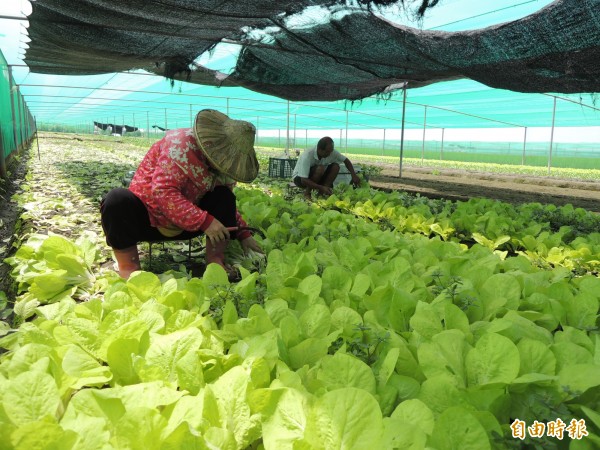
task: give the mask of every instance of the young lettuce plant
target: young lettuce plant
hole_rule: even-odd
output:
[[[11,273],[18,285],[18,291],[21,295],[15,304],[14,312],[22,320],[26,319],[34,313],[35,308],[41,304],[54,303],[64,298],[69,297],[80,300],[89,299],[96,291],[96,278],[91,267],[98,254],[98,249],[95,243],[96,235],[92,233],[86,233],[73,242],[59,235],[50,236],[37,234],[31,236],[19,249],[14,256],[5,260],[13,268]]]

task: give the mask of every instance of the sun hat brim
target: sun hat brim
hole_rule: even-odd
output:
[[[236,181],[243,182],[250,182],[255,179],[258,174],[259,166],[254,147],[256,128],[249,122],[231,119],[226,115],[216,110],[206,109],[201,111],[196,115],[193,130],[197,143],[215,169]]]

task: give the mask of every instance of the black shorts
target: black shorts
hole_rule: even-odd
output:
[[[166,237],[155,227],[151,226],[148,212],[143,202],[127,188],[115,188],[108,192],[101,202],[100,208],[102,225],[108,245],[116,249],[123,249],[128,248],[140,242],[166,241],[173,240],[186,240],[203,234],[203,230],[191,231],[184,231],[175,237]],[[213,191],[206,193],[198,203],[198,206],[220,221],[226,227],[236,226],[236,198],[232,191],[226,186],[217,186]],[[231,237],[235,239],[235,232],[231,232]]]

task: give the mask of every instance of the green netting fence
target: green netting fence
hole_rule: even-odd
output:
[[[288,149],[312,147],[323,135],[330,135],[335,141],[336,148],[344,153],[369,156],[374,163],[383,160],[397,165],[400,152],[401,126],[405,125],[403,153],[409,165],[454,161],[470,163],[493,163],[512,166],[528,166],[553,168],[600,169],[600,98],[593,94],[530,94],[492,89],[470,80],[456,80],[408,90],[405,109],[401,90],[388,99],[368,98],[358,102],[296,102],[268,96],[242,88],[201,86],[180,81],[173,86],[167,80],[143,72],[96,75],[51,77],[27,71],[26,67],[13,66],[15,76],[31,110],[36,115],[38,131],[94,134],[111,136],[126,127],[137,131],[125,135],[154,141],[165,135],[163,130],[190,126],[197,111],[208,108],[220,110],[233,118],[252,122],[257,127],[257,146],[274,148],[274,154],[282,154]],[[110,125],[110,128],[98,128],[95,124]]]
[[[30,144],[33,138],[35,130],[35,122],[24,99],[12,76],[11,69],[0,50],[0,166],[0,177],[7,179],[8,177],[7,165],[14,156],[25,147]]]
[[[401,147],[402,103],[396,99],[380,102],[370,99],[354,104],[341,103],[291,102],[261,97],[249,91],[249,97],[220,95],[189,94],[174,92],[160,92],[154,85],[150,91],[106,88],[78,88],[81,93],[71,96],[73,89],[63,86],[60,91],[51,88],[26,97],[41,118],[36,125],[40,131],[111,135],[129,126],[137,131],[125,135],[154,141],[163,137],[165,129],[190,126],[197,111],[204,108],[217,109],[237,119],[248,120],[257,127],[257,146],[271,148],[277,155],[290,154],[314,146],[320,137],[328,135],[334,138],[336,149],[351,155],[366,155],[367,161],[397,163]],[[589,103],[591,96],[581,96],[582,103],[571,97],[559,98],[549,95],[509,93],[488,105],[486,90],[480,97],[458,94],[452,99],[456,109],[427,105],[436,101],[436,94],[427,96],[420,90],[411,91],[406,107],[403,154],[409,164],[424,165],[428,162],[447,161],[541,167],[556,168],[591,169],[600,170],[600,109]],[[94,91],[97,99],[85,95],[90,90]],[[111,125],[106,129],[100,129],[95,124]],[[499,119],[493,112],[503,111]],[[30,90],[34,85],[22,85]]]

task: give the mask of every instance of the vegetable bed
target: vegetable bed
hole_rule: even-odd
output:
[[[261,178],[253,185],[240,185],[236,191],[239,207],[248,223],[263,230],[266,257],[244,258],[233,245],[229,255],[239,263],[243,280],[231,285],[221,267],[210,265],[202,278],[190,277],[189,268],[172,258],[161,270],[139,272],[124,282],[111,269],[99,224],[98,201],[143,156],[145,148],[129,144],[51,139],[42,142],[42,158],[30,157],[28,179],[15,199],[24,209],[16,250],[8,260],[19,292],[10,317],[2,323],[0,367],[0,448],[108,449],[251,448],[282,449],[594,449],[600,446],[600,343],[598,328],[600,285],[598,274],[600,240],[595,216],[581,209],[527,205],[519,207],[483,200],[453,203],[397,194],[339,188],[331,198],[308,203],[287,197],[283,184]]]

